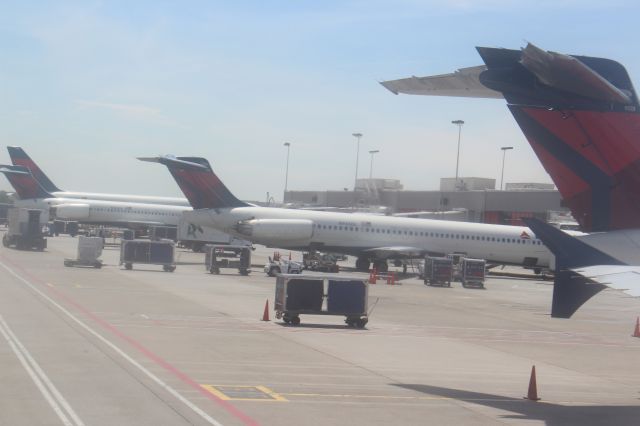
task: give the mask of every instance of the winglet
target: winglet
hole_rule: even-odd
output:
[[[21,147],[8,146],[7,149],[14,165],[21,166],[28,168],[34,177],[43,188],[48,192],[62,192],[47,176]]]
[[[177,157],[167,155],[155,157],[138,157],[140,161],[155,162],[166,165],[169,170],[194,209],[204,209],[208,208],[213,209],[224,208],[245,207],[250,206],[236,198],[227,188],[214,173],[208,161],[201,157]]]

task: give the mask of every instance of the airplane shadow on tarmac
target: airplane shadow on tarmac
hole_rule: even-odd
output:
[[[514,398],[491,394],[481,393],[449,388],[416,384],[392,384],[395,386],[427,394],[486,406],[515,413],[514,415],[501,416],[501,418],[519,420],[535,420],[544,421],[547,426],[588,425],[636,425],[640,416],[640,406],[575,405],[561,405],[541,401],[535,402],[520,398]]]

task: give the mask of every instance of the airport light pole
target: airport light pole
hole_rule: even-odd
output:
[[[356,162],[355,174],[354,189],[354,193],[357,185],[358,171],[359,156],[359,152],[360,140],[363,135],[362,133],[353,133],[352,136],[354,136],[357,140]]]
[[[289,163],[290,145],[291,145],[288,141],[283,144],[287,149],[286,165],[285,178],[285,184],[283,198],[283,202],[284,204],[286,194],[288,187],[288,175]]]
[[[371,156],[370,171],[369,178],[371,181],[372,177],[372,172],[374,155],[380,152],[379,150],[371,150],[369,151],[368,151]]]
[[[462,120],[454,120],[450,123],[457,125],[459,128],[458,136],[457,149],[456,165],[455,180],[455,187],[456,191],[458,189],[459,163],[460,145],[461,135],[461,131],[463,124],[464,126],[464,121]]]
[[[503,190],[503,182],[504,174],[505,160],[506,152],[513,149],[513,147],[508,146],[506,147],[501,147],[501,149],[503,152],[502,166],[501,177],[501,182],[500,187],[501,185],[501,190]]]

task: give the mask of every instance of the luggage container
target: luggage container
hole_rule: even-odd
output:
[[[220,268],[228,268],[237,269],[241,275],[248,275],[251,271],[251,247],[244,245],[205,245],[205,264],[206,270],[213,274],[220,274]]]
[[[102,268],[102,261],[98,259],[101,256],[104,244],[103,238],[99,237],[91,237],[79,236],[78,240],[77,257],[76,259],[72,259],[64,258],[64,265],[68,267],[81,266],[87,267]]]
[[[450,287],[453,276],[453,263],[452,259],[444,257],[425,257],[424,276],[424,284],[433,286],[434,285],[445,286]]]
[[[486,261],[482,259],[463,258],[461,263],[462,283],[463,287],[473,287],[484,288],[486,265]]]
[[[169,240],[149,241],[151,240],[123,240],[121,244],[120,257],[120,264],[125,266],[125,269],[130,270],[133,268],[133,264],[139,264],[162,265],[165,272],[173,272],[176,268],[174,258],[175,246],[173,241]]]
[[[288,324],[300,325],[300,315],[304,314],[313,315],[327,315],[346,316],[345,322],[348,326],[362,328],[368,323],[368,287],[365,280],[351,278],[322,275],[308,275],[282,274],[277,277],[275,297],[275,305],[276,317]]]

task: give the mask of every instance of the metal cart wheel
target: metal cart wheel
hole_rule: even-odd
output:
[[[124,265],[126,270],[132,270],[133,266],[133,264],[131,263],[125,263],[125,265]]]
[[[364,328],[367,323],[368,323],[368,319],[366,318],[361,318],[356,321],[356,326],[359,328]]]
[[[210,269],[210,273],[213,274],[220,274],[220,269],[216,267],[213,267]]]
[[[177,268],[173,265],[163,265],[163,270],[166,272],[171,272],[175,271],[175,268]]]
[[[291,317],[286,313],[285,312],[282,316],[283,321],[287,324],[291,323]]]
[[[93,268],[100,269],[102,267],[102,263],[100,262],[95,262],[93,266],[95,267]]]
[[[301,321],[300,322],[300,317],[296,315],[297,316],[292,317],[291,319],[291,323],[294,325],[299,325]]]

